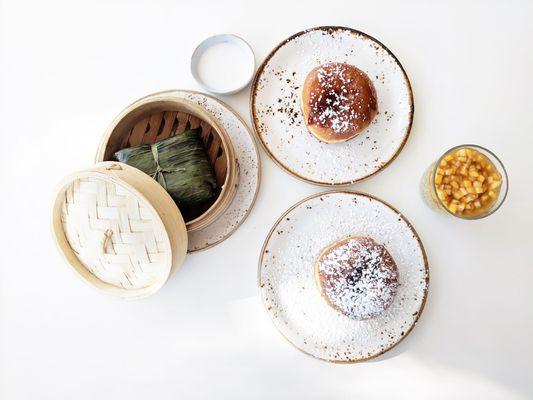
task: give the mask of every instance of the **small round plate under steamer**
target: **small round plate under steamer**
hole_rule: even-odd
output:
[[[232,235],[248,216],[255,202],[260,184],[260,168],[261,170],[259,151],[252,134],[243,119],[229,106],[220,100],[203,93],[186,90],[170,90],[149,95],[176,96],[194,102],[208,110],[223,125],[231,139],[239,166],[239,183],[233,200],[222,215],[206,228],[189,233],[188,252],[193,252],[207,249],[220,243]]]

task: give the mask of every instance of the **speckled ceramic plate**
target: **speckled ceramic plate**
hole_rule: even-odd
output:
[[[203,229],[188,233],[188,253],[209,248],[227,239],[245,220],[254,204],[260,186],[260,159],[258,149],[251,133],[246,124],[239,115],[226,104],[221,101],[203,93],[185,90],[170,90],[149,95],[150,97],[159,95],[174,96],[190,100],[204,107],[215,116],[226,129],[231,138],[240,169],[238,189],[233,200],[224,213],[214,222]]]
[[[424,248],[416,232],[403,215],[387,204],[369,195],[350,191],[336,191],[314,195],[299,202],[282,215],[270,232],[264,244],[259,262],[258,280],[264,304],[275,326],[287,340],[303,352],[320,359],[333,362],[354,362],[363,361],[377,356],[392,348],[408,334],[417,321],[423,309],[428,290],[429,272]],[[395,261],[399,272],[399,287],[392,303],[380,316],[371,319],[359,321],[350,318],[332,308],[324,298],[315,280],[315,265],[320,252],[329,245],[348,236],[368,236],[385,246]]]
[[[280,44],[269,54],[256,73],[251,90],[251,115],[255,131],[265,150],[279,166],[296,177],[308,182],[320,185],[348,185],[373,175],[385,167],[399,154],[409,135],[414,111],[412,90],[406,73],[397,59],[385,46],[375,39],[361,32],[349,28],[337,27],[318,27],[295,34]],[[378,114],[368,128],[353,139],[343,143],[329,144],[321,142],[308,132],[300,110],[300,88],[308,72],[315,67],[326,62],[344,62],[354,65],[368,74],[376,89],[378,101]]]

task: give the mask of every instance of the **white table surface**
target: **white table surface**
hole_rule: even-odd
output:
[[[1,220],[0,399],[163,399],[212,398],[511,399],[533,398],[533,322],[532,201],[533,99],[532,3],[525,1],[431,3],[422,1],[359,2],[219,1],[67,1],[2,1],[1,114]],[[316,360],[293,349],[275,330],[261,305],[256,285],[257,261],[263,240],[277,217],[300,198],[325,190],[299,181],[282,172],[261,150],[262,184],[258,200],[248,220],[231,238],[215,248],[189,257],[184,265],[154,297],[130,303],[102,296],[79,280],[65,265],[52,242],[49,227],[50,206],[57,182],[68,173],[91,165],[100,138],[113,117],[128,103],[148,93],[171,88],[198,89],[189,72],[189,57],[195,45],[208,35],[223,32],[241,34],[255,49],[258,62],[280,41],[299,30],[319,25],[345,25],[367,32],[385,43],[401,60],[411,80],[415,98],[415,118],[410,140],[396,161],[382,173],[354,187],[390,201],[410,219],[425,243],[431,270],[430,297],[417,327],[398,347],[375,361],[352,365],[334,365]],[[503,159],[510,176],[510,194],[501,210],[483,221],[459,221],[433,212],[423,204],[418,191],[420,175],[430,162],[448,147],[469,141],[489,147]],[[248,90],[223,99],[249,121]]]

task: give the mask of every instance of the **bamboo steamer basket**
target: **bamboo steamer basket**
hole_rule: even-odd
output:
[[[223,213],[234,198],[238,182],[238,165],[233,147],[227,132],[217,119],[204,109],[191,101],[175,97],[155,95],[141,99],[132,104],[120,113],[110,125],[101,142],[96,157],[96,162],[112,161],[115,152],[123,148],[149,144],[165,139],[173,135],[183,133],[186,129],[201,127],[201,138],[204,143],[211,164],[215,173],[217,184],[217,195],[213,203],[209,204],[201,215],[190,221],[186,222],[187,230],[192,231],[204,228],[213,222]]]
[[[153,95],[134,102],[118,115],[106,132],[97,151],[96,163],[93,167],[74,173],[63,180],[59,187],[52,209],[52,232],[58,249],[74,272],[86,282],[101,292],[126,299],[138,299],[154,294],[182,264],[187,254],[188,232],[201,229],[212,223],[223,213],[234,198],[238,182],[238,164],[229,135],[217,119],[200,106],[185,99],[161,95]],[[217,180],[217,196],[197,218],[186,222],[174,200],[156,180],[136,168],[113,160],[113,155],[117,150],[127,147],[153,143],[192,128],[198,128]]]
[[[141,298],[152,294],[161,288],[171,274],[182,264],[187,252],[187,230],[178,208],[168,193],[148,175],[123,163],[102,162],[89,169],[72,174],[62,182],[53,205],[52,218],[52,229],[57,246],[70,266],[86,282],[105,293],[125,298]]]

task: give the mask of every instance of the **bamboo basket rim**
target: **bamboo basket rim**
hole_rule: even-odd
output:
[[[106,161],[104,158],[105,151],[112,134],[120,122],[128,115],[140,107],[160,102],[168,102],[191,109],[193,112],[187,112],[208,123],[216,132],[219,137],[227,155],[226,160],[226,175],[219,194],[216,199],[206,211],[199,216],[190,221],[185,222],[189,232],[199,230],[207,226],[219,217],[229,205],[233,199],[235,194],[235,185],[238,180],[238,165],[234,149],[229,135],[217,118],[204,108],[190,100],[164,94],[156,94],[143,97],[131,103],[118,114],[112,121],[106,130],[103,137],[100,142],[95,158],[95,163]]]

